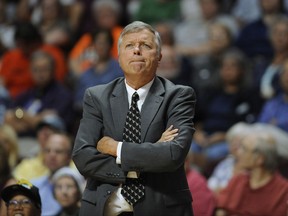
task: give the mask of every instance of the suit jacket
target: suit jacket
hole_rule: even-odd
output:
[[[96,144],[103,136],[109,136],[118,141],[123,141],[122,135],[127,114],[129,107],[124,78],[122,77],[107,84],[92,87],[86,90],[83,105],[83,115],[76,138],[73,153],[73,159],[78,169],[87,179],[87,184],[82,199],[81,215],[103,215],[104,206],[107,199],[125,180],[126,172],[131,171],[139,171],[145,180],[145,197],[134,206],[134,216],[189,216],[193,215],[191,204],[192,200],[191,194],[188,186],[184,169],[184,162],[190,147],[194,130],[193,120],[195,103],[195,94],[193,89],[187,86],[175,85],[166,79],[156,77],[142,106],[141,113],[141,144],[123,142],[121,154],[121,165],[116,164],[115,157],[103,154],[97,151]],[[163,132],[171,125],[179,129],[179,135],[171,142],[158,142]]]

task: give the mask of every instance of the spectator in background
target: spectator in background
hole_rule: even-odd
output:
[[[218,86],[213,88],[213,87],[198,93],[198,102],[196,105],[195,125],[196,129],[193,142],[191,147],[194,155],[193,157],[195,165],[198,165],[201,171],[204,171],[205,175],[209,175],[212,167],[220,160],[227,156],[228,152],[229,152],[227,143],[225,139],[226,133],[231,126],[240,121],[251,122],[255,121],[255,102],[257,101],[257,97],[253,95],[246,80],[248,71],[244,55],[239,50],[231,50],[224,54],[221,62],[220,73],[220,81]]]
[[[16,183],[16,181],[12,174],[12,170],[9,164],[9,155],[4,147],[5,146],[0,145],[0,156],[1,160],[0,167],[0,191],[1,191],[6,187],[12,184]],[[0,215],[2,216],[6,215],[7,209],[5,204],[1,199],[0,202]]]
[[[269,37],[269,28],[274,21],[275,17],[276,19],[278,15],[284,14],[284,7],[283,0],[274,0],[270,1],[264,0],[259,0],[260,8],[262,14],[260,18],[250,23],[241,29],[239,36],[236,41],[236,46],[242,50],[252,61],[260,61],[268,59],[271,59],[273,55],[273,51],[271,43]]]
[[[18,163],[21,158],[19,158],[19,152],[18,141],[18,137],[16,132],[10,125],[6,124],[0,124],[0,145],[3,146],[6,151],[8,158],[9,165],[11,170],[13,170]]]
[[[10,96],[14,99],[20,94],[25,91],[33,87],[34,83],[30,69],[31,69],[30,63],[31,58],[31,54],[35,51],[39,49],[48,53],[52,56],[55,62],[55,75],[56,80],[60,81],[64,81],[67,72],[67,68],[63,53],[55,47],[42,43],[42,39],[37,28],[29,22],[25,22],[23,23],[18,23],[16,26],[15,38],[16,44],[16,48],[8,51],[3,55],[2,61],[2,65],[0,68],[0,76],[2,79],[5,86],[9,92]]]
[[[277,168],[278,157],[275,142],[275,140],[268,134],[256,132],[244,137],[238,151],[239,156],[238,157],[239,162],[247,171],[247,173],[237,175],[231,179],[227,187],[218,194],[217,199],[217,207],[216,216],[233,215],[259,215],[264,216],[279,215],[285,215],[287,212],[288,188],[288,181],[285,179],[278,173]]]
[[[67,129],[72,120],[72,107],[73,101],[72,92],[64,87],[62,84],[55,80],[56,63],[51,55],[42,51],[37,51],[32,54],[31,59],[31,71],[35,87],[32,88],[24,92],[16,98],[11,108],[6,112],[6,123],[11,125],[17,132],[21,136],[30,136],[34,137],[36,132],[36,128],[40,121],[47,116],[51,115],[55,115],[63,119]]]
[[[93,59],[91,63],[90,55],[91,47],[93,47],[94,38],[93,31],[101,29],[106,29],[111,31],[113,38],[113,42],[112,47],[110,51],[112,56],[116,59],[118,58],[117,42],[121,32],[123,28],[119,24],[119,20],[121,12],[121,7],[120,3],[116,0],[94,0],[94,1],[91,7],[91,12],[94,23],[93,27],[87,32],[83,34],[72,49],[69,55],[69,69],[73,76],[78,77],[92,65],[93,65]]]
[[[44,0],[42,1],[37,1],[33,8],[32,17],[32,22],[37,26],[40,31],[42,36],[45,43],[53,45],[61,49],[63,53],[67,56],[74,42],[76,41],[79,28],[79,24],[80,18],[83,13],[83,2],[76,0],[69,1],[55,0]]]
[[[35,156],[31,157],[23,158],[20,163],[16,166],[13,172],[14,176],[18,179],[23,178],[30,180],[49,174],[49,170],[47,166],[46,167],[43,160],[44,156],[44,149],[45,149],[48,138],[53,134],[59,132],[63,132],[65,131],[65,127],[63,122],[61,119],[54,116],[48,116],[42,120],[37,127],[37,138],[36,143],[39,147],[38,151]]]
[[[45,165],[49,170],[48,174],[39,178],[33,179],[32,178],[31,182],[40,189],[40,196],[42,200],[43,205],[42,206],[42,215],[55,215],[61,210],[61,206],[55,199],[53,195],[53,188],[52,177],[55,172],[61,168],[69,165],[71,161],[72,143],[71,139],[66,135],[62,133],[56,133],[51,135],[50,135],[45,146],[44,151],[43,160]]]
[[[200,43],[195,47],[183,46],[180,44],[177,45],[177,51],[182,55],[189,57],[192,63],[193,71],[191,75],[191,80],[193,88],[198,92],[204,91],[208,87],[210,88],[216,85],[219,74],[218,69],[219,71],[220,62],[223,54],[233,48],[233,38],[231,33],[228,27],[220,23],[215,23],[210,24],[207,28],[208,32],[208,39],[206,42]]]
[[[259,63],[255,63],[253,71],[253,80],[254,88],[257,90],[264,101],[269,99],[276,95],[281,91],[281,87],[279,84],[279,76],[283,63],[288,57],[288,20],[286,16],[278,16],[273,23],[270,28],[269,33],[269,38],[271,42],[273,50],[273,58],[266,61],[260,61]]]
[[[221,13],[220,8],[220,1],[216,0],[199,0],[200,15],[198,18],[192,17],[189,19],[177,23],[174,30],[175,34],[175,38],[176,44],[185,47],[194,48],[199,46],[199,44],[205,44],[209,39],[209,26],[214,23],[220,23],[228,28],[233,38],[238,35],[238,25],[234,17],[229,15],[225,15]]]
[[[192,68],[190,63],[188,59],[178,54],[175,47],[173,45],[171,46],[167,45],[163,45],[162,48],[162,57],[161,61],[157,70],[157,75],[168,79],[174,83],[177,84],[187,85],[192,86],[191,81],[190,83],[191,79]]]
[[[219,162],[213,170],[212,174],[209,176],[208,181],[208,186],[213,192],[217,194],[220,191],[226,187],[230,180],[233,176],[238,174],[244,170],[237,161],[237,152],[240,145],[243,137],[247,135],[252,129],[251,125],[247,123],[243,122],[239,122],[230,127],[226,134],[225,138],[227,143],[229,147],[229,155]]]
[[[93,53],[94,58],[94,62],[92,66],[82,74],[80,75],[79,79],[77,79],[74,102],[76,111],[78,113],[82,113],[82,106],[83,98],[86,88],[101,84],[105,84],[113,80],[118,77],[123,76],[123,73],[120,67],[118,62],[113,58],[110,52],[113,44],[113,37],[110,30],[97,29],[93,35],[93,46],[91,50]]]
[[[258,122],[271,124],[276,126],[282,129],[287,132],[288,132],[288,59],[286,59],[283,63],[283,68],[280,73],[280,85],[282,88],[282,92],[279,94],[273,97],[269,100],[263,105],[263,108],[259,116]]]
[[[56,216],[79,216],[80,202],[84,188],[85,180],[83,176],[76,170],[68,167],[64,167],[60,169],[53,175],[52,179],[53,185],[53,193],[55,198],[60,204],[62,209],[61,210]]]
[[[1,198],[5,201],[7,208],[7,216],[23,215],[24,216],[41,216],[41,199],[39,195],[39,189],[26,180],[21,180],[14,184],[9,186],[5,188],[1,192]]]
[[[159,32],[162,42],[162,48],[161,50],[162,54],[162,58],[157,70],[157,75],[168,79],[174,83],[177,84],[189,85],[190,86],[192,85],[191,81],[192,67],[189,59],[182,55],[178,53],[175,44],[174,36],[173,31],[173,24],[166,22],[160,22],[155,24],[155,29]]]

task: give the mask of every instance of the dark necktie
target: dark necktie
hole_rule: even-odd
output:
[[[137,143],[141,143],[141,117],[140,112],[137,105],[137,101],[139,100],[139,96],[136,91],[132,96],[132,99],[130,108],[128,113],[127,114],[124,130],[123,135],[123,141]],[[125,184],[123,184],[122,188],[121,193],[127,202],[131,205],[133,205],[144,196],[144,189],[143,180],[140,178],[126,178],[126,180]]]

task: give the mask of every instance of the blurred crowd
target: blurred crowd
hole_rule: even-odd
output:
[[[283,212],[288,215],[288,37],[288,0],[8,0],[0,0],[0,189],[15,183],[17,179],[23,178],[27,179],[40,189],[43,215],[66,215],[65,211],[73,211],[77,214],[80,196],[70,195],[78,200],[72,200],[69,208],[61,202],[61,198],[69,189],[69,179],[61,180],[63,176],[72,176],[80,192],[85,181],[80,175],[71,160],[71,151],[82,113],[82,101],[85,90],[92,86],[107,83],[123,75],[117,60],[117,41],[123,27],[132,21],[139,20],[149,23],[160,33],[162,41],[162,58],[157,73],[177,84],[192,86],[197,94],[197,100],[194,121],[196,130],[187,160],[187,177],[194,201],[194,212],[196,216],[228,215],[234,213],[240,215],[284,216]],[[5,205],[1,202],[0,215],[6,215]]]

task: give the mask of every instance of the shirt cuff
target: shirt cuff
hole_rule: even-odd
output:
[[[117,148],[117,150],[116,155],[117,153],[116,162],[117,164],[121,164],[121,151],[123,142],[119,142]]]

